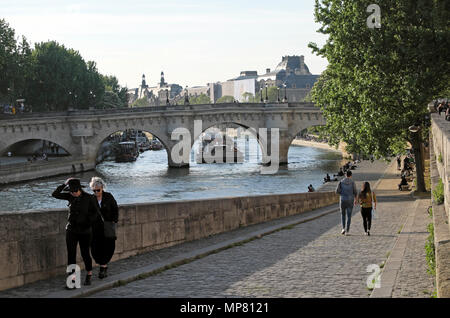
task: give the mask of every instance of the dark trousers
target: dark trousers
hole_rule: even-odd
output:
[[[372,211],[372,207],[368,207],[370,208],[361,208],[361,213],[363,220],[363,224],[365,232],[370,231],[371,227]]]
[[[77,246],[79,242],[80,247],[81,255],[84,262],[86,271],[92,271],[92,260],[90,254],[90,246],[91,242],[92,234],[78,234],[68,230],[66,232],[66,241],[68,261],[68,265],[72,264],[76,264],[76,260]]]

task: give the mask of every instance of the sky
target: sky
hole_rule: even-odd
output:
[[[303,55],[311,73],[319,74],[325,70],[328,61],[313,54],[308,46],[308,42],[325,43],[326,37],[316,32],[319,27],[314,21],[314,0],[106,0],[73,1],[61,0],[0,0],[0,15],[16,32],[16,36],[25,36],[31,44],[52,40],[78,51],[86,61],[96,61],[100,74],[117,76],[120,85],[135,88],[140,85],[142,74],[146,75],[147,85],[156,86],[160,79],[160,73],[164,70],[166,82],[187,86],[203,86],[210,82],[224,81],[238,76],[243,70],[256,70],[260,74],[265,73],[266,68],[274,69],[284,55]]]

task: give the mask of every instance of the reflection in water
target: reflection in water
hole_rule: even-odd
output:
[[[147,151],[141,154],[135,162],[126,163],[104,162],[98,165],[96,170],[75,175],[87,186],[91,177],[96,176],[102,177],[108,185],[107,190],[113,193],[119,204],[177,200],[185,200],[233,196],[241,196],[262,194],[306,192],[310,183],[317,189],[321,184],[326,173],[336,173],[342,164],[342,159],[338,153],[320,149],[305,147],[291,147],[289,151],[289,165],[280,167],[275,175],[260,175],[261,164],[261,155],[255,139],[251,139],[246,147],[244,139],[238,141],[239,149],[244,152],[248,149],[245,162],[240,164],[197,164],[191,155],[190,168],[178,169],[169,169],[167,165],[167,155],[165,150],[155,151]],[[36,209],[66,208],[66,202],[52,198],[51,193],[58,185],[63,183],[69,176],[65,175],[16,184],[2,188],[0,192],[0,212]],[[194,145],[193,152],[197,151],[199,141]],[[87,193],[91,190],[87,187]]]

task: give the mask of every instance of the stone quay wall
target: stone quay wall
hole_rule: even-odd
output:
[[[82,159],[64,158],[59,158],[55,160],[22,163],[12,164],[0,165],[0,185],[26,181],[53,176],[78,173],[95,169],[95,164],[87,160]]]
[[[308,193],[250,196],[246,197],[230,197],[202,200],[192,200],[120,205],[115,254],[112,261],[125,258],[142,253],[175,245],[180,243],[199,239],[238,228],[304,212],[338,203],[339,198],[334,192]],[[65,241],[65,228],[67,216],[67,209],[19,212],[0,215],[0,291],[65,273],[67,262],[67,255]],[[78,248],[77,263],[84,269]]]
[[[434,113],[432,116],[432,136],[430,139],[432,145],[430,154],[431,172],[431,186],[433,191],[436,187],[440,178],[444,186],[444,204],[439,205],[433,200],[432,206],[433,216],[435,244],[436,272],[436,284],[438,297],[446,298],[450,298],[450,212],[450,126],[450,122],[444,120],[443,116]]]

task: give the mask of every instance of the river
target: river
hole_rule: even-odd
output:
[[[261,155],[255,139],[250,139],[247,146],[241,138],[238,142],[239,149],[245,154],[245,162],[236,164],[197,164],[192,152],[189,169],[169,169],[167,163],[167,155],[165,150],[155,151],[147,151],[141,154],[136,162],[126,163],[118,163],[111,161],[106,161],[98,165],[95,171],[82,173],[75,175],[87,186],[92,176],[101,176],[107,184],[107,191],[112,193],[119,204],[182,200],[280,193],[291,193],[306,192],[309,184],[313,185],[316,189],[322,185],[323,178],[327,172],[331,175],[337,172],[344,162],[339,153],[323,149],[297,146],[290,146],[288,157],[289,165],[281,166],[276,174],[270,175],[261,174]],[[66,201],[58,200],[51,197],[52,191],[69,177],[68,175],[47,178],[4,186],[0,188],[0,213],[44,209],[67,208]],[[90,188],[86,187],[87,192],[91,193]],[[195,143],[194,150],[199,146]]]

